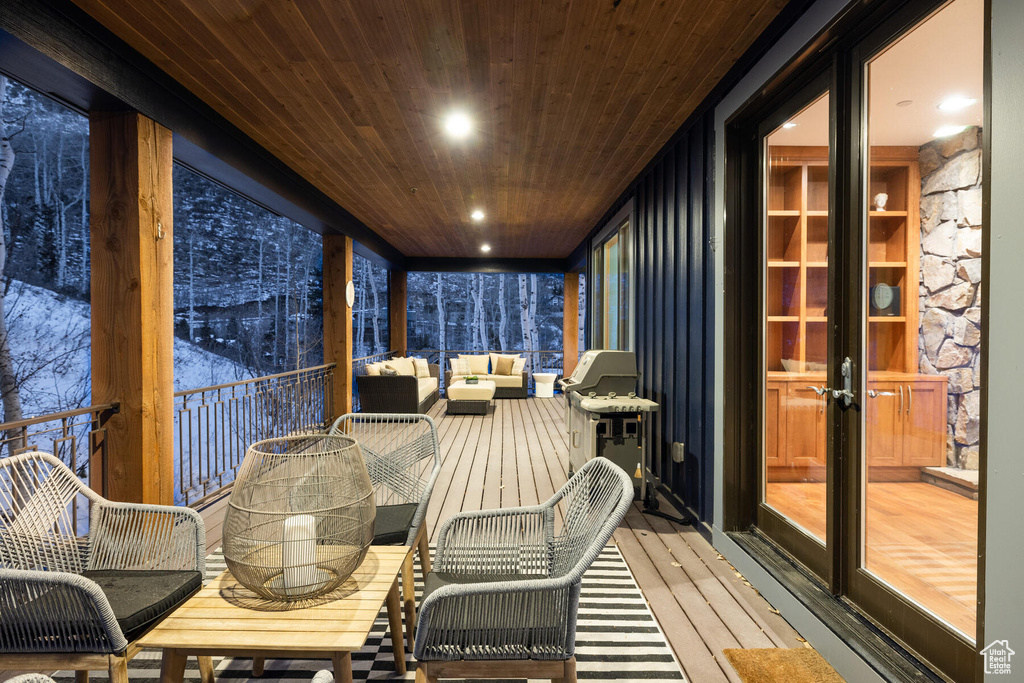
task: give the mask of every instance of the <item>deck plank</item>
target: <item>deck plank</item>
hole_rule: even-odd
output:
[[[645,595],[656,618],[691,683],[738,683],[739,679],[720,651],[727,647],[801,647],[798,635],[729,565],[697,530],[641,513],[635,506],[613,537]],[[439,524],[458,511],[529,505],[546,499],[566,482],[568,473],[568,437],[564,429],[564,403],[561,395],[551,399],[496,399],[493,410],[484,416],[447,416],[444,399],[427,412],[437,423],[442,465],[428,509],[427,524],[434,541]],[[201,511],[208,524],[208,544],[213,548],[220,544],[220,531],[227,498]]]

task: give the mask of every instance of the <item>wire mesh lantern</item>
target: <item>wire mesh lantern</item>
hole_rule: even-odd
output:
[[[347,436],[318,434],[268,439],[251,445],[247,452],[231,493],[223,529],[223,551],[227,566],[239,583],[263,597],[283,601],[306,599],[325,594],[340,586],[362,562],[373,539],[375,515],[374,492],[358,442]]]

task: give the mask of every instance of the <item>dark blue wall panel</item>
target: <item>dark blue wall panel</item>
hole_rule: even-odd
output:
[[[633,221],[635,336],[641,394],[662,404],[651,425],[652,469],[674,495],[704,520],[711,520],[713,483],[713,287],[710,204],[712,192],[712,115],[710,111],[694,119],[662,153],[659,160],[647,169],[609,212],[610,216],[632,198],[634,202]],[[686,453],[682,464],[672,462],[671,443],[682,442]]]

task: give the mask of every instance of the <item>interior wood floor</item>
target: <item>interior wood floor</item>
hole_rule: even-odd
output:
[[[885,582],[907,595],[962,631],[973,636],[975,631],[977,587],[978,533],[978,501],[924,482],[871,482],[867,491],[867,525],[866,568]],[[823,538],[825,531],[825,483],[768,483],[768,499],[772,507],[818,537]]]
[[[690,683],[742,683],[721,652],[727,648],[803,647],[798,635],[696,530],[655,517],[644,516],[636,506],[613,536],[657,618]],[[568,444],[563,429],[564,404],[560,395],[552,399],[507,399],[494,401],[494,411],[485,416],[446,416],[444,399],[438,402],[428,413],[437,421],[443,465],[428,508],[427,523],[433,537],[443,520],[460,511],[536,504],[550,497],[567,480]],[[209,549],[219,546],[225,500],[200,510],[207,522]]]

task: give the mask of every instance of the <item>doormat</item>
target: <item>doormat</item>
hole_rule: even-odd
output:
[[[803,647],[799,648],[735,649],[725,649],[723,652],[744,683],[844,683],[844,679],[813,649]]]
[[[614,545],[608,545],[583,577],[577,628],[577,676],[588,681],[685,682],[682,671],[619,550]],[[266,659],[264,674],[258,678],[252,677],[251,660],[214,656],[213,662],[218,683],[310,683],[318,670],[330,667],[330,661]],[[382,608],[364,648],[352,653],[353,681],[370,680],[415,680],[415,662],[411,652],[406,651],[407,673],[403,679],[396,676],[386,609]],[[160,676],[160,651],[144,650],[129,663],[128,674],[131,683],[158,683]],[[207,558],[207,579],[212,579],[227,568],[219,550]],[[197,660],[194,656],[187,658],[184,683],[198,683],[200,679]],[[107,671],[93,671],[90,676],[90,683],[108,683]],[[74,683],[74,672],[63,671],[54,676],[58,683]],[[421,574],[418,565],[415,572],[417,596],[422,592]]]

